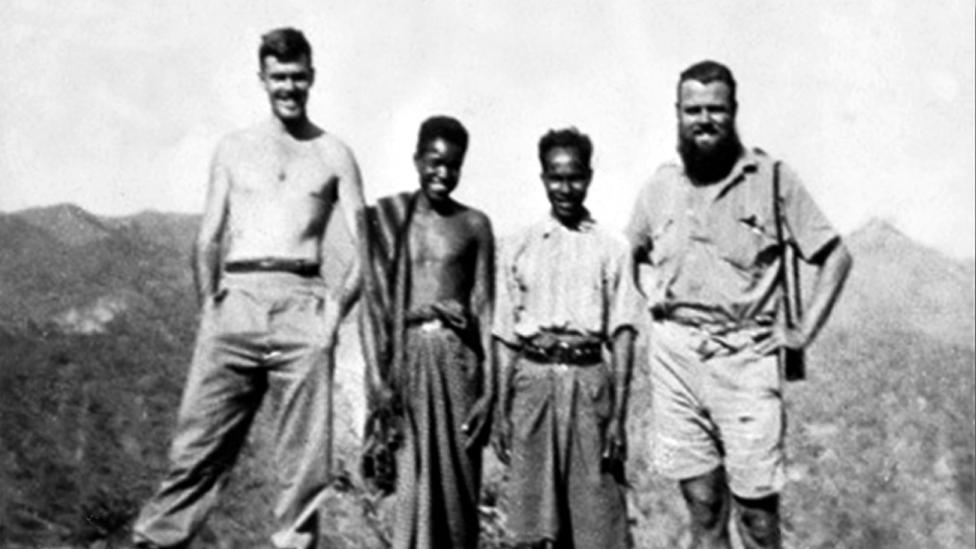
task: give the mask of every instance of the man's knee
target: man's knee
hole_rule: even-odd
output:
[[[717,505],[723,502],[728,496],[728,489],[725,481],[724,472],[721,468],[719,468],[702,475],[682,480],[680,484],[683,495],[688,502],[698,505],[711,506]]]
[[[745,499],[736,497],[737,519],[741,536],[746,547],[751,548],[773,549],[781,547],[781,537],[779,519],[779,498],[776,494],[759,499]]]
[[[683,496],[687,504],[692,520],[706,528],[711,528],[719,525],[727,519],[727,511],[729,503],[729,493],[723,468],[718,468],[706,474],[681,481],[680,485]]]

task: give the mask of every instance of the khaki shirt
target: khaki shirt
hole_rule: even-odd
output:
[[[651,266],[641,275],[641,285],[651,306],[689,314],[706,322],[770,321],[778,309],[781,289],[777,279],[782,254],[778,247],[772,193],[773,159],[757,149],[746,151],[725,180],[708,186],[693,186],[679,163],[664,164],[640,191],[626,234],[640,261]],[[804,188],[793,171],[780,163],[780,190],[784,240],[795,247],[801,257],[808,260],[819,252],[838,235]]]
[[[520,338],[530,338],[545,330],[574,333],[607,341],[622,327],[635,327],[644,307],[630,276],[623,276],[627,247],[623,239],[605,231],[589,216],[575,229],[567,228],[551,216],[524,230],[503,245],[497,266],[493,335],[510,344],[518,344]]]

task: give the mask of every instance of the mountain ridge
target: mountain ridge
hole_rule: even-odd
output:
[[[0,546],[105,547],[124,537],[132,515],[159,479],[193,343],[197,312],[188,260],[199,216],[148,211],[121,217],[100,217],[69,204],[47,210],[0,215],[0,447],[7,452],[0,460],[0,499]],[[844,237],[856,260],[852,274],[832,318],[809,353],[809,380],[788,386],[790,479],[783,506],[788,547],[832,548],[836,547],[955,548],[973,538],[974,415],[973,267],[916,242],[882,220],[872,221]],[[679,546],[687,541],[679,495],[672,484],[653,476],[645,451],[650,423],[646,363],[635,370],[631,413],[630,506],[637,546],[656,549]],[[202,547],[255,546],[264,542],[269,524],[265,507],[251,503],[271,501],[274,464],[268,457],[272,421],[264,409],[226,496],[199,543]],[[336,470],[343,479],[354,479],[363,406],[361,367],[354,323],[344,325],[336,362]],[[339,547],[375,547],[365,540],[388,535],[391,527],[381,505],[353,486],[328,505],[328,541]],[[485,476],[485,549],[499,549],[505,472],[488,453]],[[337,254],[349,254],[348,244],[332,243]]]

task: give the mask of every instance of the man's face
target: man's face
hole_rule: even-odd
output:
[[[458,183],[465,154],[459,146],[442,138],[438,137],[426,142],[418,152],[414,159],[422,191],[431,203],[436,204],[445,202]]]
[[[576,148],[570,147],[557,147],[549,150],[545,157],[544,167],[541,177],[555,217],[565,224],[574,224],[580,220],[584,211],[584,203],[592,174],[588,166],[584,165]]]
[[[263,61],[260,77],[269,98],[274,115],[281,120],[287,122],[301,119],[306,116],[305,108],[308,97],[308,93],[314,81],[314,71],[305,55],[295,61],[281,61],[273,56],[266,56]]]
[[[679,98],[677,108],[679,138],[685,147],[693,147],[703,156],[707,156],[718,149],[735,135],[735,106],[729,86],[723,82],[711,82],[707,84],[694,80],[684,80],[679,87]]]

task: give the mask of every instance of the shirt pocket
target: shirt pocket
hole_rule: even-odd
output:
[[[753,273],[761,273],[775,261],[778,256],[778,244],[776,236],[776,226],[771,218],[762,214],[754,212],[739,212],[730,219],[724,228],[715,235],[720,247],[722,258],[741,271]]]

